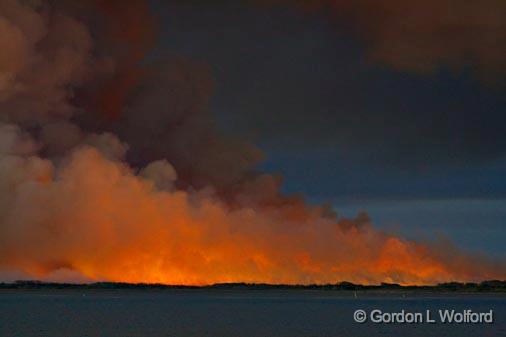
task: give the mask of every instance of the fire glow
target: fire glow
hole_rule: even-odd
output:
[[[141,71],[139,64],[147,50],[139,41],[153,32],[134,30],[149,19],[140,2],[132,1],[132,11],[116,8],[121,3],[112,1],[105,6],[99,2],[81,3],[54,2],[38,6],[25,4],[15,0],[1,0],[0,41],[4,57],[0,57],[0,112],[4,121],[0,126],[0,271],[17,271],[34,278],[50,279],[63,270],[71,271],[88,280],[196,285],[226,282],[283,283],[332,283],[344,280],[367,284],[385,282],[408,284],[426,284],[454,280],[470,281],[505,277],[504,266],[463,253],[410,241],[375,230],[364,215],[351,220],[339,219],[327,207],[306,205],[301,198],[281,195],[278,178],[252,170],[262,155],[255,147],[220,134],[199,108],[208,100],[207,86],[189,62],[179,60],[176,69],[168,66],[168,76],[140,79],[152,75],[150,71]],[[115,17],[110,24],[133,25],[126,34],[118,36],[110,26],[99,40],[86,15],[77,19],[74,14],[88,12]],[[167,119],[162,140],[156,138],[160,115]],[[183,109],[164,110],[166,99],[171,106],[183,105]],[[134,56],[125,59],[124,52]]]

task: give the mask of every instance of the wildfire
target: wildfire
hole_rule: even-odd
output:
[[[147,174],[136,175],[123,163],[109,160],[93,147],[83,147],[75,152],[66,166],[59,170],[43,159],[17,157],[8,163],[3,159],[1,168],[15,171],[20,179],[7,186],[13,195],[9,210],[3,209],[1,252],[3,267],[18,268],[35,277],[44,277],[60,269],[71,269],[91,280],[199,285],[224,282],[311,283],[327,283],[345,280],[362,283],[396,282],[403,284],[424,284],[453,280],[474,280],[505,276],[482,262],[479,266],[470,260],[464,266],[455,264],[457,260],[444,259],[428,247],[378,232],[367,224],[347,228],[338,222],[322,215],[322,208],[305,206],[300,221],[294,221],[290,204],[277,208],[244,207],[233,210],[213,196],[193,194],[184,191],[156,189],[158,178],[175,179],[173,168],[166,162],[157,163]]]
[[[150,73],[143,71],[141,64],[152,43],[152,26],[143,26],[149,19],[149,8],[141,1],[36,1],[0,0],[0,214],[0,278],[4,271],[16,271],[33,278],[65,280],[68,271],[89,280],[197,285],[227,282],[283,283],[287,284],[332,283],[345,280],[365,284],[388,282],[407,284],[426,284],[452,280],[463,281],[506,278],[505,266],[455,251],[409,241],[375,230],[366,218],[338,219],[327,207],[306,205],[301,198],[284,196],[275,177],[255,172],[253,168],[261,157],[261,152],[251,144],[220,134],[205,109],[210,90],[203,69],[186,60]],[[96,12],[109,18],[105,25],[96,24]]]

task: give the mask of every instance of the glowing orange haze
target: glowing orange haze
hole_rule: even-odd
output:
[[[4,178],[1,182],[2,194],[8,190],[13,195],[7,207],[1,210],[6,219],[0,229],[0,267],[21,270],[34,277],[46,277],[52,272],[62,269],[71,269],[92,280],[178,284],[209,284],[219,282],[322,283],[344,280],[363,283],[394,282],[405,284],[422,284],[453,280],[473,280],[505,277],[504,272],[487,263],[477,263],[462,256],[440,257],[428,247],[377,232],[368,225],[347,227],[323,217],[321,208],[291,209],[290,205],[269,209],[244,208],[231,210],[205,193],[191,195],[186,192],[157,189],[155,185],[165,185],[175,179],[175,173],[167,161],[152,163],[137,176],[121,162],[108,159],[95,148],[83,147],[75,151],[63,169],[56,171],[51,162],[32,156],[10,156],[1,158],[0,165]]]

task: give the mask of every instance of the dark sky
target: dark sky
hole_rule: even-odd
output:
[[[411,237],[421,237],[437,228],[435,232],[467,247],[506,256],[503,246],[506,235],[503,228],[506,217],[506,131],[506,89],[503,63],[493,64],[494,55],[474,59],[483,61],[455,62],[465,49],[455,42],[454,50],[443,52],[441,59],[449,62],[435,63],[430,71],[416,69],[418,53],[414,53],[413,61],[401,63],[376,61],[370,54],[375,35],[362,38],[341,19],[288,7],[263,8],[226,2],[204,5],[200,2],[152,1],[152,5],[160,19],[161,45],[154,55],[169,53],[179,55],[207,65],[214,84],[214,92],[210,108],[224,129],[250,138],[266,153],[267,158],[261,169],[282,174],[285,178],[284,189],[288,192],[304,192],[312,202],[329,201],[341,214],[350,215],[361,209],[367,210],[376,224]],[[502,48],[494,49],[471,41],[469,46],[479,46],[479,55],[504,54]],[[400,40],[410,51],[410,40],[403,35]]]

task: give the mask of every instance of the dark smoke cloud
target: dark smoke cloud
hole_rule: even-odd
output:
[[[479,76],[496,78],[498,72],[503,76],[506,65],[506,4],[501,0],[470,1],[448,0],[415,0],[411,1],[393,0],[388,1],[362,0],[351,1],[343,0],[221,0],[214,1],[196,0],[171,0],[163,3],[179,4],[201,10],[232,8],[239,12],[245,8],[249,10],[264,10],[295,9],[299,11],[331,20],[337,30],[345,29],[366,44],[370,61],[385,65],[401,71],[410,71],[420,73],[434,73],[442,66],[447,66],[456,70],[460,70],[472,67]]]
[[[333,0],[258,0],[261,4],[292,5],[304,10],[325,12],[340,26],[348,27],[361,39],[367,43],[370,59],[398,69],[424,73],[433,72],[443,65],[458,69],[473,66],[481,76],[494,76],[499,72],[504,75],[506,47],[506,2],[499,0],[473,1],[445,0],[413,1],[402,1],[398,0],[388,1],[362,0],[355,1]]]
[[[341,157],[345,151],[362,161],[383,165],[424,168],[481,164],[499,159],[506,154],[506,137],[500,126],[506,122],[503,112],[506,106],[502,81],[504,76],[503,45],[491,43],[503,39],[503,6],[497,2],[487,2],[488,6],[439,2],[382,3],[365,1],[349,2],[327,1],[298,2],[294,1],[246,2],[174,2],[172,6],[156,5],[166,10],[168,23],[167,36],[174,39],[192,36],[198,43],[198,47],[187,47],[182,41],[180,49],[211,64],[220,83],[216,110],[231,127],[245,134],[254,134],[266,148],[295,152],[326,148],[330,156]],[[402,48],[385,47],[397,42]],[[214,33],[213,26],[219,24],[219,33]],[[485,36],[484,40],[476,38],[475,33]],[[452,9],[445,12],[440,5]]]
[[[141,64],[156,40],[154,20],[146,3],[142,1],[129,1],[127,7],[120,1],[55,2],[30,5],[16,1],[6,0],[1,3],[3,16],[0,25],[3,39],[0,43],[3,50],[0,66],[1,73],[0,108],[6,122],[17,123],[32,130],[33,134],[40,140],[43,153],[53,157],[61,156],[85,139],[87,132],[113,132],[130,145],[128,159],[135,165],[142,166],[159,159],[169,158],[180,174],[181,184],[201,188],[209,185],[225,187],[236,183],[245,178],[262,157],[260,151],[248,143],[227,137],[218,130],[207,110],[208,101],[213,89],[206,66],[177,57],[168,57],[162,62],[150,65]]]
[[[42,3],[38,5],[28,6],[17,1],[3,0],[0,4],[0,32],[1,36],[0,45],[2,52],[0,59],[0,108],[5,116],[11,121],[28,125],[43,124],[49,121],[68,118],[76,112],[76,107],[70,104],[69,100],[74,94],[73,89],[83,84],[91,73],[105,71],[107,67],[105,60],[95,58],[92,53],[93,41],[87,28],[80,22]]]
[[[200,188],[210,185],[223,188],[237,184],[249,174],[263,157],[262,153],[254,146],[237,138],[229,137],[219,130],[208,111],[209,98],[212,93],[212,83],[207,66],[175,56],[167,56],[163,62],[149,67],[126,102],[127,104],[119,117],[114,120],[90,118],[90,115],[83,115],[79,123],[96,131],[112,131],[131,146],[127,157],[132,164],[141,166],[152,161],[168,157],[179,173],[179,177],[182,183],[187,183],[196,188]]]
[[[183,3],[206,9],[213,7],[218,9],[224,6],[248,6],[268,10],[275,8],[294,8],[304,12],[322,15],[332,20],[339,29],[347,29],[367,45],[370,60],[398,69],[424,73],[432,73],[442,66],[449,66],[457,71],[472,66],[481,77],[496,77],[498,72],[504,75],[506,48],[506,5],[503,0],[468,1],[451,0],[407,1],[395,0],[387,1],[365,0],[350,1],[342,0],[277,0],[205,1],[201,0],[183,1],[173,0],[168,3]]]

